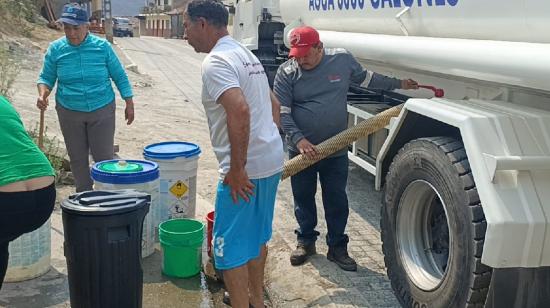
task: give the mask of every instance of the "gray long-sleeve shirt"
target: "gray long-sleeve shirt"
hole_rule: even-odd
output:
[[[283,130],[288,138],[288,146],[291,151],[298,152],[296,144],[304,137],[313,144],[318,144],[346,129],[348,120],[347,107],[347,95],[350,84],[358,85],[365,83],[368,88],[390,90],[400,88],[401,80],[374,73],[363,68],[351,54],[344,49],[325,48],[323,57],[319,65],[310,71],[301,69],[295,59],[291,59],[280,66],[275,78],[273,91],[281,103],[281,122]],[[346,155],[345,149],[334,154],[333,156]]]

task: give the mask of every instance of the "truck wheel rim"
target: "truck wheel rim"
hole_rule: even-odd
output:
[[[443,280],[452,252],[452,235],[449,231],[448,222],[448,217],[445,204],[438,191],[429,183],[423,180],[415,180],[407,186],[400,200],[397,216],[397,244],[401,261],[410,280],[419,288],[426,291],[431,291],[438,287]]]

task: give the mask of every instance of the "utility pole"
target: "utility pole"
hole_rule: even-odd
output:
[[[99,21],[101,20],[102,14],[102,1],[100,0],[92,0],[91,3],[91,16],[95,17]]]
[[[103,0],[103,10],[105,21],[105,32],[107,40],[111,43],[113,43],[113,34],[112,17],[111,4],[111,0]]]

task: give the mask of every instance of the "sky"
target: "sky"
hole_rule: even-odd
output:
[[[111,0],[112,16],[133,16],[139,14],[142,7],[146,5],[146,0]]]

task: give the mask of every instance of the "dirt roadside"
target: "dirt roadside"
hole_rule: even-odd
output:
[[[134,123],[128,126],[124,121],[124,104],[117,92],[117,128],[115,136],[115,144],[120,145],[118,154],[121,158],[134,159],[142,159],[142,151],[145,146],[152,143],[173,140],[180,140],[198,143],[202,150],[197,188],[197,194],[208,201],[213,202],[215,195],[215,187],[218,177],[216,160],[211,149],[206,119],[195,112],[186,109],[194,107],[185,104],[185,99],[181,97],[166,96],[166,86],[157,83],[148,75],[127,68],[127,73],[133,86],[134,94],[136,119]],[[31,129],[39,123],[39,111],[35,105],[37,93],[36,88],[36,80],[41,69],[43,54],[49,42],[45,40],[35,42],[25,39],[12,40],[12,45],[20,46],[17,60],[22,68],[13,87],[11,101],[19,113],[27,129]],[[45,121],[48,135],[59,139],[63,147],[63,139],[54,107],[55,103],[54,94],[50,98],[50,105],[45,114]],[[124,66],[128,66],[132,63],[115,44],[115,50]],[[62,33],[48,30],[47,35],[52,40],[63,35]]]
[[[188,104],[182,96],[168,95],[167,86],[154,80],[151,76],[127,68],[127,73],[133,86],[134,93],[136,120],[130,127],[124,122],[124,104],[116,90],[117,106],[115,143],[119,145],[118,157],[126,159],[143,159],[142,154],[143,148],[149,144],[166,141],[186,141],[199,144],[202,150],[199,162],[199,171],[197,183],[197,199],[196,218],[202,220],[212,208],[218,176],[216,160],[210,145],[207,122],[203,114],[197,111],[195,106]],[[40,40],[3,36],[0,43],[9,45],[21,69],[13,88],[10,100],[20,115],[26,128],[31,130],[38,125],[40,113],[35,104],[37,95],[36,80],[42,67],[43,55],[50,41],[62,36],[62,32],[45,29]],[[222,307],[221,300],[222,292],[217,284],[211,281],[207,283],[210,290],[203,290],[204,275],[185,283],[171,281],[160,275],[160,253],[158,250],[153,257],[144,259],[144,307],[178,307],[178,303],[186,302],[198,307]],[[52,240],[52,265],[55,269],[48,279],[52,278],[61,281],[66,273],[63,254],[62,235]],[[55,100],[52,94],[50,105],[45,114],[46,132],[49,137],[54,137],[60,140],[60,145],[64,148],[63,139],[55,110]],[[52,219],[52,226],[61,227],[59,203],[75,191],[72,185],[59,185],[57,189],[57,204]],[[68,307],[68,295],[62,283],[55,289],[56,299],[43,301],[45,307]],[[124,66],[132,64],[115,44],[114,48]],[[37,279],[37,286],[30,286],[27,290],[41,290],[42,279]],[[5,289],[3,294],[13,299],[12,295],[18,297],[17,293],[7,294]],[[24,296],[17,301],[24,300]]]

